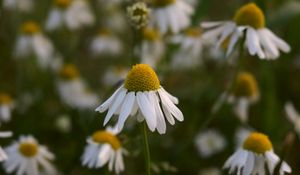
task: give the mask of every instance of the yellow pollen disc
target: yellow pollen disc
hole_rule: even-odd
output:
[[[152,0],[152,4],[156,7],[163,7],[167,6],[176,2],[176,0]]]
[[[38,24],[32,21],[30,21],[23,23],[23,25],[21,27],[21,32],[25,34],[30,34],[28,35],[33,34],[40,32],[40,28]]]
[[[143,38],[146,40],[151,41],[155,41],[159,39],[160,39],[160,35],[158,31],[159,30],[148,28],[144,28],[143,31]]]
[[[100,28],[98,31],[98,35],[103,36],[108,36],[112,34],[112,33],[109,29],[105,28]]]
[[[234,17],[234,21],[238,24],[236,25],[247,25],[252,27],[256,29],[263,28],[265,25],[265,18],[264,14],[260,8],[254,3],[248,3],[240,8],[236,13]]]
[[[107,143],[111,145],[114,150],[118,150],[121,146],[121,143],[118,138],[114,135],[106,131],[98,131],[94,133],[93,132],[92,139],[93,141],[100,144]]]
[[[245,72],[241,72],[243,73],[239,73],[236,80],[233,88],[233,92],[235,97],[249,97],[249,98],[258,96],[258,90],[257,83],[254,77],[251,73]]]
[[[201,36],[202,32],[203,31],[199,28],[195,27],[196,28],[189,28],[185,30],[185,34],[190,37],[197,37]]]
[[[12,99],[8,94],[4,93],[0,93],[0,105],[10,104],[12,101]]]
[[[55,5],[61,8],[66,8],[71,4],[71,0],[55,0]]]
[[[71,64],[68,64],[64,66],[60,72],[60,77],[67,80],[71,80],[75,79],[79,77],[79,72],[77,68],[76,69],[75,65]]]
[[[36,155],[38,151],[38,145],[34,143],[30,143],[26,142],[28,143],[24,142],[26,143],[21,143],[19,146],[19,150],[22,155],[26,157],[32,157]]]
[[[128,73],[126,78],[125,81],[125,87],[127,90],[136,92],[141,91],[147,91],[156,90],[160,88],[160,82],[156,74],[152,68],[149,65],[145,64],[138,64],[134,66],[133,66],[129,73]]]
[[[252,132],[245,141],[243,145],[243,148],[247,150],[251,151],[258,154],[262,154],[268,151],[272,150],[272,144],[267,136],[263,134],[255,132]]]

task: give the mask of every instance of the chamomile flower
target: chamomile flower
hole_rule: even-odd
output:
[[[3,0],[3,6],[5,9],[18,11],[23,12],[28,12],[32,11],[32,10],[34,6],[34,0]]]
[[[51,60],[55,53],[54,47],[51,42],[41,31],[40,27],[36,22],[32,21],[28,21],[24,23],[23,23],[20,29],[21,32],[18,37],[16,42],[15,51],[15,56],[18,58],[25,58],[32,55],[36,56],[39,67],[43,68],[47,68],[50,64]]]
[[[138,64],[133,66],[127,76],[123,85],[121,85],[111,97],[95,110],[101,113],[108,110],[107,114],[104,121],[105,126],[114,114],[119,115],[117,126],[118,131],[122,130],[125,122],[129,116],[133,116],[139,111],[143,120],[144,118],[149,128],[152,132],[156,129],[160,134],[164,134],[166,130],[165,116],[171,125],[175,124],[174,116],[179,122],[184,120],[182,112],[177,108],[175,104],[178,104],[178,99],[167,92],[160,84],[160,82],[155,72],[149,65],[145,64]]]
[[[58,29],[64,26],[71,30],[76,30],[81,28],[85,26],[90,26],[94,24],[95,20],[94,15],[93,15],[89,6],[88,1],[84,0],[54,0],[54,6],[52,10],[51,10],[46,23],[46,29],[50,31]]]
[[[82,157],[82,164],[83,166],[87,166],[89,168],[98,168],[102,167],[106,164],[108,164],[109,170],[109,171],[113,171],[117,174],[118,174],[123,171],[125,167],[124,166],[123,156],[126,152],[122,147],[121,141],[118,139],[117,134],[119,133],[115,128],[107,127],[106,130],[100,130],[93,133],[87,140],[88,145],[85,148],[84,153]]]
[[[150,0],[151,4],[153,7],[151,19],[151,25],[158,28],[163,35],[169,31],[173,33],[177,33],[181,30],[189,26],[190,24],[190,17],[193,13],[194,11],[192,7],[184,0]]]
[[[211,130],[203,131],[205,132],[201,132],[196,136],[195,141],[196,147],[200,156],[206,158],[207,158],[215,154],[220,152],[225,148],[226,144],[227,144],[225,139],[224,138],[218,131],[210,129]]]
[[[267,171],[272,175],[274,174],[274,170],[277,164],[281,162],[280,158],[273,152],[273,147],[271,142],[267,136],[261,133],[253,132],[247,138],[244,142],[242,147],[235,152],[226,162],[224,165],[224,169],[229,169],[230,174],[253,175],[262,175],[266,174],[265,169],[265,163],[267,166]],[[283,161],[279,169],[279,174],[282,175],[286,173],[291,173],[291,168],[287,163]]]
[[[5,152],[0,145],[0,162],[1,162],[7,159],[7,156]],[[0,134],[0,138],[12,137],[10,136],[12,136],[12,132],[8,132],[8,131],[5,132],[1,131]]]
[[[43,172],[48,174],[55,175],[56,171],[55,169],[49,161],[54,160],[54,155],[50,152],[48,150],[45,146],[39,144],[36,139],[31,136],[21,136],[18,141],[15,142],[11,145],[5,148],[5,150],[8,156],[3,165],[6,173],[10,173],[15,172],[19,175],[37,175]]]
[[[141,62],[147,64],[148,64],[153,67],[157,66],[156,65],[161,59],[165,51],[165,46],[160,34],[158,30],[151,28],[143,28],[142,33],[142,40],[140,45],[135,48],[135,51],[137,55],[141,58]]]
[[[13,109],[15,105],[14,106],[14,102],[10,95],[6,93],[1,93],[0,91],[0,123],[2,122],[6,122],[10,121],[11,117],[11,112]]]
[[[114,86],[119,82],[125,79],[127,74],[129,71],[130,70],[126,67],[120,66],[116,66],[108,69],[105,73],[102,79],[102,83],[103,82],[105,86],[110,87]]]
[[[64,103],[73,108],[85,109],[94,108],[99,100],[99,97],[95,94],[89,91],[85,84],[81,78],[79,72],[76,67],[76,66],[71,64],[67,64],[62,67],[62,68],[59,74],[58,87],[58,91],[61,98]]]
[[[289,102],[287,103],[286,103],[285,107],[285,111],[288,119],[294,126],[295,131],[300,135],[300,115],[296,110],[293,104]]]
[[[122,52],[123,48],[122,43],[119,38],[112,33],[112,31],[107,28],[100,28],[98,32],[97,36],[95,36],[91,43],[90,48],[91,51],[94,56],[103,54],[112,55],[118,55]]]
[[[200,28],[189,28],[184,31],[184,33],[176,36],[172,39],[173,42],[180,45],[180,48],[174,54],[172,58],[172,66],[177,69],[178,68],[189,68],[194,67],[200,64],[201,62],[202,51],[204,46],[205,41],[206,40],[202,38],[202,32]]]
[[[137,27],[135,28],[139,29],[146,26],[148,23],[150,10],[144,2],[138,2],[134,4],[133,5],[128,7],[127,10],[128,15],[130,20],[134,27]]]
[[[280,51],[286,52],[286,53],[290,51],[290,46],[284,41],[275,35],[272,31],[265,27],[265,17],[262,11],[257,5],[253,3],[249,3],[241,7],[236,13],[232,21],[210,22],[203,22],[201,27],[210,29],[209,35],[217,39],[217,48],[219,48],[225,40],[228,40],[227,56],[232,52],[239,39],[245,36],[245,45],[251,55],[256,55],[262,59],[277,59],[280,55]]]
[[[233,93],[229,96],[228,101],[234,105],[234,111],[239,118],[242,122],[247,122],[248,118],[248,111],[249,105],[254,103],[258,101],[259,97],[259,92],[256,80],[254,76],[251,73],[247,72],[240,72],[237,76],[236,80],[235,80],[232,92]]]

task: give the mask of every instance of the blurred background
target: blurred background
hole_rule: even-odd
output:
[[[132,4],[130,0],[118,2],[102,0],[87,0],[93,19],[82,27],[64,27],[54,30],[47,26],[49,15],[55,4],[52,0],[34,1],[32,8],[7,8],[1,0],[0,21],[0,92],[10,95],[14,103],[10,120],[1,122],[1,131],[9,130],[13,132],[13,137],[0,140],[1,146],[5,147],[22,135],[33,135],[41,144],[46,145],[56,156],[54,164],[62,174],[78,175],[111,174],[106,167],[98,169],[89,169],[81,166],[80,158],[83,152],[87,137],[99,129],[104,129],[102,124],[106,114],[95,113],[94,109],[110,96],[126,76],[132,65],[132,59],[136,55],[134,49],[135,33],[126,15],[126,7]],[[201,64],[187,69],[179,69],[180,65],[174,67],[170,66],[172,57],[179,47],[178,45],[168,42],[168,37],[161,38],[165,50],[155,68],[162,85],[168,92],[179,98],[179,106],[185,117],[184,122],[176,122],[174,126],[168,125],[166,135],[160,135],[156,132],[150,134],[150,148],[154,174],[200,174],[228,173],[221,170],[225,160],[236,150],[237,134],[241,134],[240,128],[259,131],[268,135],[273,143],[274,150],[290,164],[295,175],[300,174],[300,141],[293,124],[288,121],[284,108],[286,102],[292,102],[296,109],[300,110],[300,0],[255,0],[256,4],[261,7],[265,14],[267,27],[291,45],[291,53],[281,55],[279,59],[272,61],[262,60],[245,54],[244,69],[253,74],[257,81],[260,97],[258,102],[250,106],[248,124],[242,124],[233,111],[232,104],[225,102],[215,114],[211,112],[214,105],[226,90],[234,68],[230,58],[226,59],[223,53],[214,53],[208,48],[203,51]],[[125,168],[124,175],[144,174],[144,158],[140,128],[134,118],[126,122],[125,128],[119,136],[123,146],[130,153],[124,158]],[[231,20],[237,8],[250,1],[234,0],[194,0],[195,13],[192,17],[192,26],[197,26],[204,21],[216,21]],[[36,30],[43,34],[44,39],[32,47],[40,47],[37,54],[31,53],[19,56],[15,49],[20,36],[26,32],[32,35]],[[80,79],[82,88],[68,91],[68,85],[64,84],[66,80],[71,80],[75,77]],[[108,38],[103,47],[92,46],[96,39],[103,36]],[[43,46],[51,50],[51,60],[45,60]],[[285,142],[286,138],[290,133],[295,135],[293,141]],[[23,25],[29,21],[36,23],[28,27]],[[199,141],[203,135],[209,140]],[[6,174],[1,167],[0,174]],[[210,117],[210,122],[204,125]]]

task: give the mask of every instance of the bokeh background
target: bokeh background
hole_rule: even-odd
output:
[[[55,165],[62,174],[78,175],[113,174],[107,171],[107,167],[91,170],[81,166],[80,158],[86,143],[86,138],[98,129],[103,129],[102,123],[105,115],[94,112],[94,108],[88,109],[83,109],[71,107],[65,104],[59,95],[57,88],[57,75],[50,70],[38,68],[35,58],[18,59],[13,55],[15,44],[22,23],[28,20],[33,20],[39,23],[43,29],[48,14],[53,5],[51,0],[35,1],[35,9],[26,13],[0,8],[0,91],[9,93],[16,103],[10,123],[1,123],[1,130],[13,130],[13,137],[0,140],[1,146],[5,147],[21,135],[31,134],[37,138],[41,144],[47,145],[50,150],[56,155]],[[198,174],[201,170],[212,167],[221,169],[224,162],[235,151],[235,133],[237,128],[244,125],[237,118],[233,112],[232,105],[225,103],[216,114],[211,114],[211,109],[220,96],[225,90],[234,69],[228,60],[221,58],[216,59],[208,54],[203,55],[203,63],[195,68],[186,70],[170,69],[169,64],[172,54],[178,47],[172,44],[167,44],[166,52],[156,68],[162,84],[169,92],[180,99],[179,107],[183,112],[185,118],[184,122],[178,122],[173,126],[168,125],[167,134],[150,133],[150,139],[151,157],[154,170],[153,174],[182,174],[187,175]],[[300,143],[299,136],[295,133],[295,140],[289,144],[288,150],[284,151],[286,144],[285,139],[289,133],[293,132],[293,126],[286,118],[284,107],[285,103],[291,101],[299,111],[300,108],[300,0],[256,0],[255,2],[262,8],[266,15],[267,27],[290,44],[292,49],[290,53],[281,55],[279,59],[272,61],[267,61],[246,55],[244,59],[244,69],[253,73],[258,82],[260,97],[259,102],[251,106],[247,127],[267,134],[273,142],[274,150],[290,164],[294,175],[300,174]],[[125,26],[118,31],[114,31],[117,37],[122,41],[123,53],[116,56],[105,55],[93,56],[89,48],[91,41],[98,31],[99,27],[106,27],[105,21],[111,20],[108,12],[104,10],[102,4],[95,0],[89,0],[90,6],[96,18],[95,25],[72,31],[64,28],[54,32],[42,32],[52,41],[57,52],[61,55],[64,63],[71,63],[77,66],[81,76],[91,90],[100,97],[99,104],[109,97],[118,85],[110,86],[104,83],[103,79],[106,72],[115,67],[123,67],[129,69],[132,65],[132,49],[134,34],[131,26],[126,17],[126,7],[131,1],[122,2],[114,9],[124,17]],[[122,174],[133,175],[139,175],[144,174],[144,160],[141,134],[139,125],[134,120],[126,122],[126,126],[120,136],[124,148],[128,149],[129,155],[124,158],[126,169]],[[234,0],[200,0],[195,7],[195,13],[192,18],[193,25],[197,26],[203,21],[231,19],[237,8],[250,1]],[[203,157],[198,153],[195,139],[198,133],[208,129],[217,129],[226,140],[226,145],[224,149],[208,157]],[[70,126],[57,126],[59,118],[64,118]],[[212,121],[206,126],[202,127],[204,122],[213,115]],[[0,174],[6,174],[1,167]]]

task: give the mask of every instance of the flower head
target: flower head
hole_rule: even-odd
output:
[[[242,97],[256,99],[259,95],[257,84],[256,80],[252,74],[248,72],[242,72],[238,74],[233,88],[233,93],[235,97]]]
[[[150,10],[144,2],[138,2],[127,8],[127,12],[130,19],[133,24],[136,28],[140,28],[145,27],[148,23],[149,18]]]
[[[21,27],[21,32],[24,34],[28,35],[32,35],[40,32],[40,27],[36,22],[32,21],[26,21],[28,22],[23,23]]]
[[[65,9],[66,8],[70,6],[72,0],[54,0],[54,2],[57,7]]]
[[[1,92],[0,93],[0,122],[6,122],[10,121],[11,117],[11,112],[15,105],[14,106],[14,102],[12,98],[9,94]]]
[[[258,154],[262,154],[273,149],[272,144],[267,136],[263,134],[255,132],[254,132],[250,134],[244,142],[243,147],[246,151],[247,150],[254,152]]]
[[[76,66],[72,64],[66,64],[66,66],[65,64],[61,70],[60,69],[59,75],[60,73],[60,78],[64,79],[65,80],[73,80],[79,78],[79,74],[80,75],[78,70]]]

